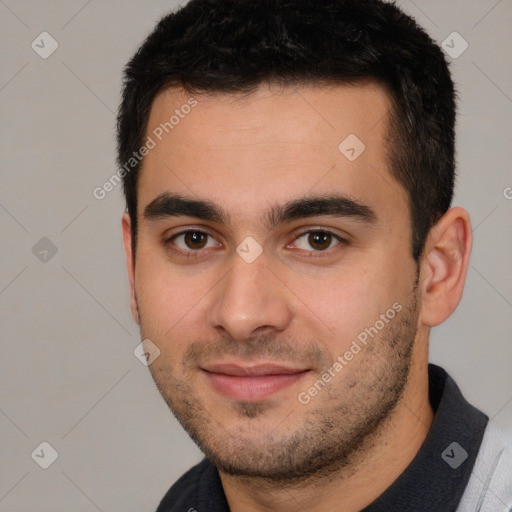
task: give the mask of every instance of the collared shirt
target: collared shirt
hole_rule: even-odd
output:
[[[488,423],[488,417],[465,400],[453,379],[440,367],[429,364],[429,399],[435,414],[432,426],[423,444],[413,460],[393,484],[361,512],[455,512],[476,511],[503,512],[512,511],[512,489],[512,457],[510,448],[499,442],[491,442],[492,448],[486,449],[484,453],[479,453]],[[230,512],[218,471],[206,458],[205,459],[186,473],[171,487],[162,500],[156,512]],[[482,508],[486,499],[498,504],[495,508]],[[474,470],[477,459],[479,471],[488,471],[480,475]],[[501,472],[496,474],[497,464],[501,464]],[[340,496],[341,511],[344,497]]]

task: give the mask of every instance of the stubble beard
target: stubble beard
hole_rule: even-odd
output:
[[[394,319],[390,321],[318,395],[309,405],[303,405],[297,402],[290,404],[286,412],[272,415],[272,408],[267,402],[239,402],[232,404],[231,410],[238,425],[243,418],[243,427],[236,431],[229,430],[229,419],[225,425],[215,417],[215,404],[205,404],[197,397],[189,379],[177,375],[162,356],[150,366],[154,381],[163,398],[182,426],[210,461],[223,473],[242,478],[259,478],[269,482],[298,483],[308,480],[327,477],[354,463],[378,441],[379,434],[391,418],[407,385],[419,314],[416,282],[411,299]],[[335,361],[327,361],[318,346],[313,344],[299,355],[291,343],[276,345],[276,341],[264,337],[245,345],[228,339],[208,349],[208,353],[236,355],[242,358],[257,356],[281,356],[293,354],[293,360],[323,360],[327,368]],[[182,369],[195,360],[203,347],[195,343],[193,349],[186,354]],[[290,419],[296,414],[301,415],[301,422],[290,424]],[[261,419],[269,418],[267,430],[261,428]]]

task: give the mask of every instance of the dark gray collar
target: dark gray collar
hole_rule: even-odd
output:
[[[443,512],[455,511],[470,477],[489,418],[465,400],[457,385],[445,370],[435,365],[429,364],[429,398],[436,415],[428,435],[416,456],[406,469],[384,493],[361,512],[383,512],[387,511],[414,512],[430,511]]]

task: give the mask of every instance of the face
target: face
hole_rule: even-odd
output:
[[[374,83],[354,86],[283,88],[263,86],[250,96],[210,95],[190,96],[173,88],[160,94],[153,103],[146,136],[156,142],[143,161],[138,187],[138,233],[135,268],[130,276],[142,337],[158,347],[160,354],[149,367],[162,396],[192,438],[221,471],[231,474],[279,479],[300,478],[336,469],[352,460],[358,450],[389,417],[406,384],[418,322],[417,267],[411,255],[411,229],[407,193],[391,176],[386,156],[386,122],[389,104],[386,92]],[[129,246],[128,222],[125,217],[125,244]]]

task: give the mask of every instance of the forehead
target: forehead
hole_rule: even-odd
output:
[[[159,94],[152,105],[146,135],[153,140],[154,146],[143,160],[138,191],[139,212],[153,199],[164,192],[176,193],[217,203],[240,218],[252,222],[251,212],[311,194],[339,193],[365,204],[371,204],[385,216],[391,209],[407,208],[407,198],[404,188],[390,175],[387,157],[387,124],[390,102],[386,90],[373,82],[347,86],[262,86],[250,94],[209,94],[191,95],[181,90],[169,89]]]

